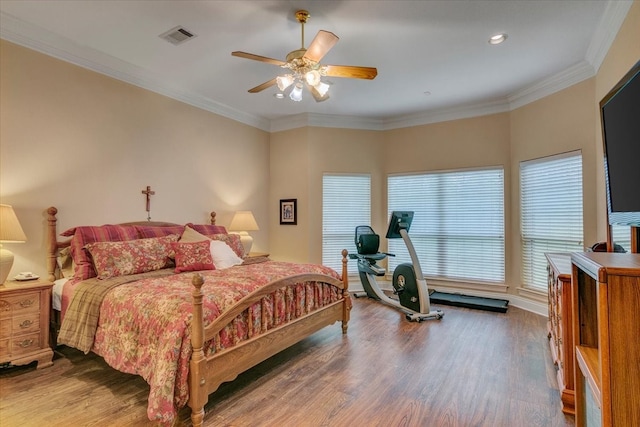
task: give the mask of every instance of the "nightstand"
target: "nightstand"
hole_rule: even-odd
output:
[[[53,352],[49,344],[49,324],[52,282],[39,280],[19,282],[7,280],[0,288],[0,364],[24,365],[37,360],[37,369],[53,365]]]

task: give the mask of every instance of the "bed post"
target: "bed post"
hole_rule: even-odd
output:
[[[351,298],[348,289],[348,271],[347,267],[348,259],[348,252],[345,248],[342,251],[342,281],[344,285],[343,294],[344,301],[343,308],[342,330],[343,334],[347,333],[348,326],[348,322],[350,318],[351,302]]]
[[[216,225],[216,213],[217,212],[213,211],[211,212],[210,213],[210,224],[212,225]]]
[[[189,379],[189,405],[192,411],[191,416],[192,423],[194,427],[202,427],[204,418],[204,406],[208,400],[208,396],[205,384],[206,361],[203,349],[204,343],[204,323],[202,303],[203,297],[201,290],[204,280],[202,276],[197,273],[193,275],[192,282],[194,289],[192,294],[193,298],[193,316],[191,326],[191,336],[192,354],[190,362]]]
[[[57,235],[56,231],[57,227],[57,220],[56,215],[58,211],[56,207],[49,207],[47,210],[48,217],[47,218],[48,223],[47,228],[47,264],[48,280],[52,282],[56,280],[55,274],[57,263],[56,257],[57,247]]]

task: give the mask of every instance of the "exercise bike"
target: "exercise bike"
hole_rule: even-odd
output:
[[[413,211],[393,211],[391,217],[386,235],[386,239],[402,238],[410,254],[412,263],[403,263],[397,266],[393,274],[393,282],[394,294],[398,296],[398,300],[389,297],[380,289],[375,277],[386,275],[386,269],[379,266],[377,262],[395,254],[379,252],[379,237],[370,226],[357,226],[355,233],[355,241],[358,253],[350,254],[350,258],[357,259],[359,275],[365,292],[353,294],[357,297],[366,296],[399,309],[405,314],[407,320],[420,322],[429,319],[440,319],[444,316],[444,312],[440,310],[431,310],[428,287],[423,275],[414,247],[409,237],[408,233],[413,217]]]

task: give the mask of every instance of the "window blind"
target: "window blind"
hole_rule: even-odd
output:
[[[546,292],[547,288],[546,252],[570,252],[583,251],[582,157],[579,151],[520,163],[521,248],[522,258],[522,282],[525,287]]]
[[[630,252],[631,248],[631,227],[622,225],[613,225],[611,228],[612,241],[617,244],[623,247],[625,251]]]
[[[358,253],[354,242],[355,228],[360,225],[371,225],[371,180],[370,175],[348,175],[326,174],[323,177],[323,230],[322,253],[322,263],[340,272],[342,268],[342,258],[341,253],[342,249],[347,249],[351,253]],[[349,262],[348,267],[349,274],[357,274],[357,262]]]
[[[466,170],[410,175],[388,176],[388,211],[404,210],[415,211],[409,234],[425,276],[462,280],[504,282],[504,173],[502,168]],[[393,271],[398,264],[412,261],[402,239],[389,239],[389,251],[397,256],[389,258],[389,270]]]

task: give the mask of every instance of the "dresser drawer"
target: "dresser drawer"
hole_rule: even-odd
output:
[[[9,296],[2,299],[10,304],[13,316],[20,315],[23,313],[34,311],[37,312],[40,310],[40,292],[30,292],[19,295]]]
[[[21,335],[27,333],[39,332],[40,328],[40,314],[36,312],[20,316],[15,316],[12,320],[12,335],[14,336]]]
[[[40,339],[40,335],[38,332],[33,334],[20,336],[18,337],[14,337],[11,344],[11,350],[12,356],[33,352],[33,351],[41,348]]]

